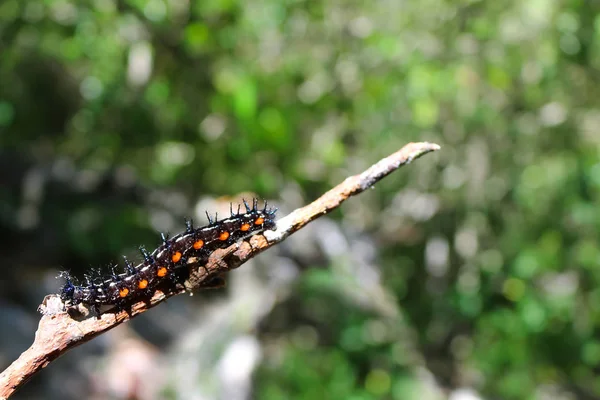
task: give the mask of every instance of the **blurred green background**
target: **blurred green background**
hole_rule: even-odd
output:
[[[65,268],[80,276],[91,267],[105,267],[140,244],[157,245],[157,231],[179,232],[185,217],[221,209],[228,201],[253,193],[278,205],[282,216],[411,141],[436,141],[443,149],[404,168],[233,273],[227,289],[178,297],[62,357],[29,382],[14,398],[33,399],[248,399],[600,399],[600,241],[600,22],[598,2],[579,0],[420,1],[216,0],[3,0],[0,4],[0,243],[0,368],[4,368],[30,345],[39,319],[36,308],[46,294],[58,291],[57,272]]]

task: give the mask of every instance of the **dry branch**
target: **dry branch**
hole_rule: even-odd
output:
[[[440,149],[436,144],[423,142],[408,144],[395,153],[381,160],[361,174],[350,177],[307,206],[298,209],[277,222],[277,230],[252,237],[249,241],[233,245],[228,248],[215,251],[211,256],[206,267],[191,265],[192,272],[183,289],[167,294],[157,291],[150,301],[135,303],[129,312],[106,313],[97,318],[88,315],[82,319],[75,319],[63,311],[64,306],[57,295],[48,295],[39,309],[43,314],[32,346],[28,349],[0,375],[0,399],[6,399],[37,372],[70,349],[88,341],[96,336],[117,326],[135,316],[146,311],[171,296],[184,291],[218,286],[221,280],[213,278],[239,266],[262,251],[278,243],[313,220],[333,210],[351,196],[358,194],[371,187],[378,181],[400,167],[425,154]],[[189,263],[195,263],[192,258]]]

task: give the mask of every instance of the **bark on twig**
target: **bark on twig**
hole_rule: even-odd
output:
[[[184,291],[218,286],[221,280],[212,278],[236,268],[257,254],[278,243],[313,220],[333,210],[351,196],[358,194],[371,187],[378,181],[400,167],[425,154],[440,149],[436,144],[422,142],[408,144],[398,151],[375,164],[361,174],[350,177],[307,206],[298,209],[278,221],[276,231],[267,231],[262,235],[254,236],[247,242],[232,245],[228,248],[215,251],[211,256],[205,268],[193,265],[194,259],[189,260],[192,272],[183,289],[167,294],[157,291],[149,301],[134,304],[129,312],[105,313],[98,318],[88,315],[84,318],[75,319],[63,311],[63,305],[58,295],[48,295],[39,309],[43,314],[32,346],[28,349],[0,375],[0,399],[6,399],[11,395],[37,372],[70,349],[88,341],[106,331],[157,305],[168,297]]]

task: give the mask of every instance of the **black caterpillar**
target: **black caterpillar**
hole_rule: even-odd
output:
[[[240,205],[235,213],[230,205],[231,217],[222,220],[212,219],[207,212],[209,225],[195,229],[191,220],[186,220],[186,231],[168,239],[163,233],[161,236],[163,243],[151,253],[140,247],[143,261],[135,266],[125,258],[125,272],[117,273],[114,265],[111,273],[106,277],[86,275],[84,285],[77,285],[72,277],[66,271],[60,275],[67,280],[61,290],[60,295],[68,310],[80,304],[90,307],[99,317],[102,308],[122,310],[138,301],[151,298],[157,288],[173,287],[178,283],[183,283],[189,275],[187,260],[191,257],[196,258],[199,265],[205,265],[211,253],[220,248],[226,248],[237,242],[262,232],[276,229],[275,220],[276,208],[269,208],[266,201],[262,209],[258,209],[258,200],[254,198],[252,207],[244,200],[245,212],[240,214]]]

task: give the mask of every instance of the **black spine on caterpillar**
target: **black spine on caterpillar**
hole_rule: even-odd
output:
[[[232,211],[234,205],[230,205],[230,217],[221,220],[215,215],[214,219],[207,213],[209,224],[195,229],[191,220],[185,220],[186,230],[170,238],[161,233],[162,244],[150,253],[140,246],[143,261],[135,266],[125,258],[125,267],[123,272],[119,272],[113,267],[111,273],[106,276],[95,274],[86,277],[86,284],[78,284],[66,271],[59,275],[66,280],[61,290],[59,295],[67,307],[83,304],[91,308],[100,316],[100,307],[121,310],[139,300],[149,299],[157,288],[170,287],[177,283],[182,283],[186,277],[187,260],[192,257],[201,266],[205,265],[209,257],[215,250],[228,247],[232,244],[268,230],[276,229],[275,218],[277,208],[269,208],[266,201],[263,208],[258,208],[258,199],[253,199],[252,206],[243,200],[246,211],[241,213],[239,204],[236,212]]]

